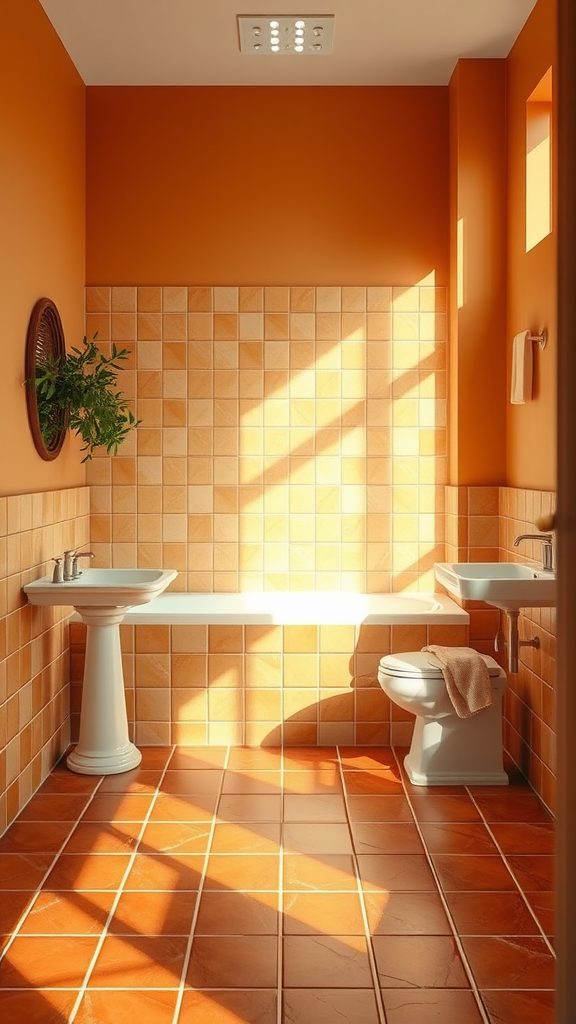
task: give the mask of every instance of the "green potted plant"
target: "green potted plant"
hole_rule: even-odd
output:
[[[45,446],[49,448],[55,434],[60,428],[63,416],[67,418],[68,425],[83,441],[81,452],[85,453],[82,463],[92,459],[94,450],[99,447],[105,447],[107,454],[115,454],[128,433],[142,422],[136,420],[123,393],[116,389],[118,372],[123,368],[118,364],[130,355],[128,348],[119,350],[112,343],[110,356],[106,355],[96,346],[96,333],[91,340],[83,339],[83,349],[73,347],[62,359],[46,354],[37,360],[33,382],[35,388],[40,429]]]

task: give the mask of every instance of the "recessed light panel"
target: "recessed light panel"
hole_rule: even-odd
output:
[[[303,15],[299,16],[261,15],[255,16],[239,15],[238,20],[240,47],[241,52],[258,56],[280,56],[284,55],[303,56],[324,56],[332,53],[334,25],[334,15]]]

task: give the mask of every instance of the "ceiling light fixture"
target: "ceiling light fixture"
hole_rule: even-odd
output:
[[[333,46],[334,15],[281,16],[277,15],[237,15],[240,49],[242,53],[258,55],[305,55],[314,56],[331,54]]]

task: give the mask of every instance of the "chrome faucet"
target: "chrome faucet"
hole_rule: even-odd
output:
[[[88,551],[82,552],[78,552],[74,549],[65,550],[63,557],[64,561],[63,568],[63,581],[71,581],[81,575],[81,571],[78,567],[78,559],[82,557],[87,557],[91,558],[95,557],[93,552]]]
[[[553,539],[552,534],[522,534],[517,536],[512,543],[517,547],[522,540],[539,540],[542,544],[542,571],[547,572],[554,572],[553,545]]]
[[[81,571],[78,567],[78,558],[93,558],[96,556],[90,551],[85,551],[83,552],[75,552],[72,559],[72,579],[76,578],[81,575]]]

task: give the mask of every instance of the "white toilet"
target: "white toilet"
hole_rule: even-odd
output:
[[[441,669],[431,664],[429,653],[420,651],[385,656],[380,661],[378,675],[380,685],[393,702],[416,717],[411,747],[404,763],[410,781],[416,785],[507,785],[509,780],[503,766],[502,701],[507,682],[506,674],[492,657],[481,655],[487,665],[496,700],[492,706],[464,719],[457,716],[447,691]]]

